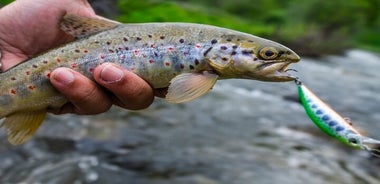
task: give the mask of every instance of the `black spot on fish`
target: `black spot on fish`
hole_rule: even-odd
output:
[[[165,36],[160,36],[160,39],[165,39]]]
[[[211,44],[216,44],[218,41],[215,39],[214,38],[211,42]]]
[[[227,42],[231,42],[233,40],[231,38],[227,38],[226,40]]]
[[[184,39],[180,39],[179,41],[180,43],[184,43]]]
[[[107,41],[106,44],[109,45],[112,43],[109,41]]]
[[[229,49],[225,46],[221,46],[220,49],[222,50],[226,50]]]
[[[141,37],[137,37],[136,39],[137,41],[141,41],[143,39]]]
[[[203,55],[205,56],[210,52],[213,47],[208,48],[206,51],[205,51]]]
[[[194,62],[195,65],[199,65],[200,63],[198,59],[195,59]]]
[[[234,49],[237,49],[238,47],[239,46],[235,45],[231,47]]]
[[[242,50],[242,54],[245,55],[249,55],[253,54],[253,50]]]
[[[148,37],[151,38],[152,38],[152,35],[149,34]]]
[[[223,57],[222,60],[224,61],[228,61],[228,58]]]
[[[127,42],[128,40],[129,39],[125,37],[124,36],[123,41]]]
[[[193,65],[189,65],[189,68],[192,70],[194,70],[194,66]]]
[[[237,53],[238,52],[234,51],[230,54],[232,55],[236,55]]]

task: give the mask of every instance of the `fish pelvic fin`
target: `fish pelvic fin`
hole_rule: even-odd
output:
[[[27,112],[17,113],[7,116],[3,123],[0,126],[1,127],[2,127],[7,131],[8,135],[8,140],[11,144],[16,145],[22,144],[23,143],[29,139],[36,131],[42,123],[44,120],[46,116],[46,110],[39,110],[41,111],[37,111]]]
[[[204,73],[187,73],[181,74],[172,79],[168,89],[168,92],[165,98],[168,102],[174,103],[178,103],[187,102],[193,100],[202,96],[209,92],[215,84],[219,76],[207,71],[202,72]]]
[[[121,24],[121,23],[114,21],[98,18],[93,18],[80,16],[72,14],[67,14],[61,19],[60,24],[60,29],[64,31],[64,32],[77,38],[81,38],[95,34],[99,32],[112,29]]]

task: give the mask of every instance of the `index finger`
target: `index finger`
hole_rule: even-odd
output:
[[[101,85],[110,91],[114,94],[113,102],[117,105],[124,108],[132,110],[137,110],[146,108],[153,102],[154,98],[154,93],[152,87],[145,81],[141,78],[135,74],[121,67],[114,64],[107,63],[99,66],[94,70],[94,77],[97,83]]]

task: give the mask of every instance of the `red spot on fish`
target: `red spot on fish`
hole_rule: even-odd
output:
[[[165,62],[166,67],[167,66],[170,66],[171,63],[169,62]]]
[[[14,81],[17,79],[15,77],[11,77],[11,80]]]
[[[31,90],[34,90],[36,87],[34,85],[30,85],[27,87]]]
[[[181,69],[184,69],[185,67],[185,65],[181,63],[180,66]]]
[[[139,50],[134,50],[134,54],[137,55],[139,54]]]
[[[32,73],[30,71],[26,71],[25,73],[26,75],[30,75]]]
[[[57,63],[58,62],[61,62],[61,59],[60,58],[56,58]]]
[[[151,44],[150,46],[151,48],[155,48],[155,44]]]
[[[195,47],[199,49],[200,47],[201,49],[201,45],[200,44],[196,44]]]
[[[71,63],[71,68],[76,68],[77,66],[76,62],[75,64],[74,62],[72,65]]]
[[[15,89],[11,89],[10,92],[11,94],[15,95],[16,94],[16,90]]]
[[[51,77],[51,73],[50,72],[46,74],[46,77],[49,78]]]
[[[105,55],[100,55],[100,59],[105,59]]]
[[[130,70],[133,70],[131,71],[135,70],[135,67],[131,67]]]
[[[86,53],[90,52],[87,50],[82,51],[85,53]]]
[[[95,69],[94,68],[90,68],[87,70],[91,73],[93,73]]]
[[[174,51],[174,48],[173,47],[169,47],[168,49],[170,52]]]
[[[150,59],[149,62],[150,64],[154,63],[154,60]]]

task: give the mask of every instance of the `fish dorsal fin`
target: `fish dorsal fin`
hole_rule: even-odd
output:
[[[77,38],[82,38],[103,31],[107,30],[112,29],[121,24],[121,23],[99,18],[93,18],[80,16],[72,14],[67,14],[61,19],[60,24],[60,29],[64,31],[64,32],[73,36]]]
[[[210,72],[206,71],[202,73],[189,73],[181,74],[172,79],[169,86],[167,94],[165,98],[168,102],[175,103],[180,103],[190,101],[197,98],[202,96],[209,92],[215,84],[219,76]]]
[[[42,110],[40,111],[28,112],[16,113],[11,115],[7,117],[1,125],[1,127],[4,127],[8,133],[8,141],[12,144],[16,145],[21,144],[28,140],[35,132],[39,127],[45,118],[46,114],[46,110]]]

